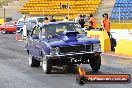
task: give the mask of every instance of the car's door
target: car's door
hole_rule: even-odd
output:
[[[7,22],[6,25],[6,30],[10,32],[15,32],[16,31],[16,27],[14,23],[12,22]]]
[[[5,29],[6,28],[6,24],[5,22],[2,26],[1,24],[1,29]]]
[[[31,44],[30,44],[32,48],[31,52],[33,55],[34,56],[39,58],[40,56],[40,52],[42,48],[41,45],[41,41],[39,37],[40,32],[40,28],[34,28],[31,34],[31,38],[29,42],[31,42]]]
[[[33,44],[32,42],[33,48],[32,47],[33,51],[32,49],[33,52],[32,52],[35,57],[39,57],[39,48],[40,50],[39,41],[38,43],[39,39],[33,39]]]
[[[32,55],[36,57],[36,53],[35,49],[36,47],[36,43],[38,39],[38,37],[34,35],[34,30],[31,30],[29,34],[28,43],[27,48]]]
[[[28,43],[26,47],[29,51],[30,54],[34,56],[34,40],[31,35],[28,40]]]
[[[39,34],[39,39],[38,39],[34,41],[35,47],[35,55],[38,57],[36,58],[41,58],[41,51],[42,53],[44,46],[45,48],[45,45],[42,38],[42,30],[39,26],[39,31],[40,29]],[[37,34],[38,34],[38,33],[37,32]]]
[[[36,45],[35,49],[37,58],[41,58],[41,51],[43,51],[44,43],[43,44],[42,40],[38,39],[40,40],[37,40],[35,44],[36,44]]]

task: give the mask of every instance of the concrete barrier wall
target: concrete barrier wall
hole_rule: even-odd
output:
[[[121,39],[123,40],[119,40],[117,43],[117,45],[115,49],[115,54],[123,55],[132,56],[132,40],[131,40]]]
[[[111,23],[111,29],[117,29],[115,30],[126,29],[132,29],[132,23]]]
[[[90,30],[92,31],[87,31],[87,35],[88,37],[97,38],[100,40],[101,44],[101,50],[104,52],[110,52],[111,50],[111,45],[110,40],[106,31],[98,31]]]
[[[0,24],[3,24],[4,23],[4,19],[0,19]]]
[[[128,29],[132,30],[132,23],[111,23],[110,25],[112,26],[109,28],[118,30],[122,29],[126,29],[126,30]],[[102,25],[99,23],[98,22],[97,27],[100,27]],[[86,22],[85,26],[88,27],[88,24]]]

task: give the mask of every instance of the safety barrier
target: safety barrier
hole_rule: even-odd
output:
[[[112,23],[110,24],[111,26],[110,25],[111,29],[118,30],[122,30],[120,29],[127,30],[129,29],[132,30],[132,23]],[[99,23],[98,22],[97,27],[100,27],[101,24]],[[88,24],[86,22],[85,27],[88,27]]]
[[[126,23],[119,23],[121,24],[117,23],[111,23],[111,29],[118,29],[116,30],[120,29],[118,30],[123,29],[132,29],[132,24]]]
[[[22,40],[19,32],[18,34],[16,31],[16,41]]]
[[[100,40],[101,44],[101,48],[102,52],[110,52],[111,50],[111,45],[110,40],[106,31],[102,31],[90,30],[92,31],[87,31],[87,35],[88,37],[97,38]]]
[[[121,39],[123,40],[119,40],[117,43],[117,45],[115,49],[115,54],[121,55],[132,56],[132,40],[131,40]]]
[[[3,24],[4,23],[4,19],[0,19],[0,24]]]

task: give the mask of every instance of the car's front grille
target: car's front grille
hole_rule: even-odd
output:
[[[92,50],[92,45],[74,45],[70,46],[63,46],[59,47],[59,53],[65,53],[63,54],[68,53],[73,53],[84,52],[88,51],[86,52],[91,52]]]

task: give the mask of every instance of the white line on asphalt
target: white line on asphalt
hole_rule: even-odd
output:
[[[103,53],[104,55],[108,55],[116,57],[127,58],[132,59],[132,57],[122,56],[117,55],[113,54]]]

